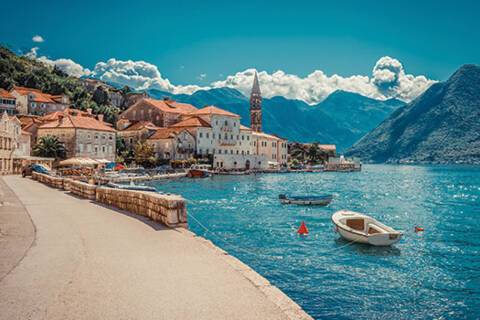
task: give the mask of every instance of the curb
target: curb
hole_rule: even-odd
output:
[[[174,229],[185,235],[193,238],[199,242],[219,256],[236,271],[248,280],[258,289],[286,315],[289,320],[313,320],[313,318],[305,312],[302,308],[283,292],[250,267],[224,250],[216,246],[213,242],[195,234],[193,232],[183,228]]]

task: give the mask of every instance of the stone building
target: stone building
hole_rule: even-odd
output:
[[[17,104],[17,110],[19,114],[29,114],[42,115],[57,111],[62,111],[69,107],[70,101],[66,95],[51,95],[43,92],[37,89],[16,86],[15,85],[9,93],[16,98]]]
[[[17,147],[19,138],[21,133],[21,129],[20,122],[16,117],[9,117],[5,111],[0,118],[0,175],[9,174],[13,173],[13,159],[16,146]]]
[[[253,140],[254,149],[253,153],[257,155],[265,157],[266,160],[269,167],[287,166],[288,157],[288,141],[279,137],[261,132],[253,132],[252,136]]]
[[[49,135],[57,136],[59,140],[64,143],[67,153],[67,157],[86,157],[94,159],[105,159],[111,161],[115,161],[116,151],[116,130],[103,121],[103,115],[94,116],[93,114],[78,111],[78,113],[71,110],[69,112],[59,113],[51,117],[55,119],[46,122],[38,128],[38,138]]]
[[[149,121],[139,121],[132,123],[127,127],[122,130],[117,130],[117,136],[121,138],[125,144],[126,148],[132,148],[139,142],[144,141],[155,133],[158,127]]]
[[[198,109],[189,104],[181,103],[168,99],[158,100],[147,98],[142,98],[122,113],[120,115],[117,124],[117,129],[122,130],[130,125],[134,122],[141,121],[149,121],[158,127],[168,127],[176,123],[182,119],[182,116],[185,116],[197,110]]]
[[[16,98],[6,90],[0,88],[0,114],[2,114],[5,112],[9,115],[13,115],[17,113],[16,104]]]
[[[186,160],[194,157],[195,153],[195,147],[196,143],[195,138],[189,130],[178,128],[159,128],[152,136],[147,139],[147,143],[153,146],[156,158],[167,160]]]

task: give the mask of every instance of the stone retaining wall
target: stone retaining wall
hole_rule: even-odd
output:
[[[34,172],[32,172],[32,177],[33,179],[52,187],[60,189],[63,189],[63,178],[51,176]]]
[[[117,189],[105,187],[100,187],[68,178],[55,177],[39,173],[33,172],[31,178],[52,187],[66,190],[82,198],[92,200],[136,214],[144,216],[171,227],[181,227],[188,228],[185,200],[181,196],[175,195],[165,195],[152,192],[137,191]]]
[[[163,195],[151,192],[147,192],[98,187],[96,190],[96,201],[138,214],[160,222],[170,227],[187,226],[187,216],[185,204],[185,200],[181,197],[176,195]]]

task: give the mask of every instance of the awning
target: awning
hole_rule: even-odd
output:
[[[97,161],[89,158],[73,157],[75,158],[71,158],[61,161],[60,160],[59,166],[88,166],[92,167],[99,164]]]

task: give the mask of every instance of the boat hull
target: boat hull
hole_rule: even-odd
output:
[[[335,231],[339,233],[341,237],[349,241],[377,246],[390,246],[398,242],[402,237],[402,233],[397,231],[392,228],[387,226],[368,216],[350,211],[342,210],[335,213],[332,217],[332,221],[335,226]],[[349,226],[347,220],[361,222],[367,227],[361,227],[359,228],[354,225]]]
[[[187,176],[191,178],[202,178],[210,176],[208,172],[204,170],[190,169],[188,172]]]
[[[306,205],[314,205],[325,206],[329,204],[332,200],[333,199],[317,200],[302,200],[286,199],[282,199],[279,201],[283,204],[287,204]]]

